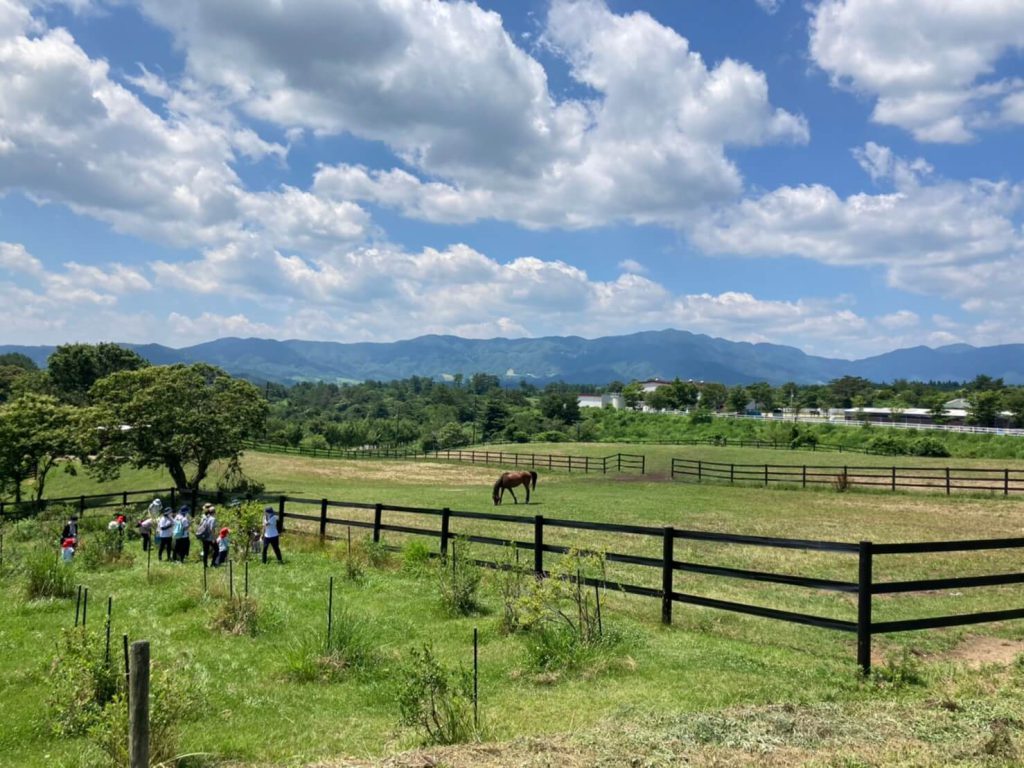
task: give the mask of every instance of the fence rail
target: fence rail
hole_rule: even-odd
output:
[[[1024,584],[1024,572],[883,582],[874,580],[874,563],[877,558],[941,552],[946,553],[1010,549],[1024,550],[1024,537],[957,541],[876,543],[870,541],[848,542],[771,537],[637,525],[483,512],[298,497],[262,495],[259,500],[277,504],[280,531],[285,532],[287,522],[311,522],[316,528],[302,532],[327,538],[329,529],[349,526],[369,530],[373,541],[398,549],[382,541],[385,533],[419,536],[439,541],[434,557],[446,557],[451,541],[458,539],[534,553],[531,571],[541,578],[551,573],[545,566],[545,554],[563,555],[571,551],[570,546],[547,543],[548,532],[592,531],[623,536],[638,536],[661,546],[661,558],[611,551],[599,552],[608,561],[660,571],[661,588],[604,578],[579,577],[585,584],[661,600],[662,622],[671,624],[674,604],[692,605],[854,634],[857,638],[857,661],[866,674],[870,669],[872,638],[877,635],[1024,618],[1024,607],[879,622],[872,620],[873,595]],[[838,558],[857,556],[857,581],[843,581],[731,567],[675,559],[676,541],[805,551],[831,554]],[[675,589],[676,573],[689,573],[725,579],[784,585],[812,591],[845,593],[856,596],[857,618],[852,620],[784,610],[686,593]],[[136,497],[160,493],[173,501],[188,499],[195,506],[201,499],[225,500],[222,493],[173,488],[51,499],[50,503],[76,501],[81,511],[129,502]],[[523,526],[525,535],[509,538],[489,536],[472,529],[472,523],[487,521]],[[392,513],[416,517],[417,526],[391,519]],[[507,565],[483,558],[478,564],[498,569]],[[372,513],[372,519],[356,519],[351,513]],[[312,506],[318,514],[297,511]],[[453,528],[461,521],[467,526],[464,531]]]
[[[671,464],[671,478],[698,482],[711,481],[752,484],[764,486],[777,485],[806,487],[816,485],[876,488],[886,490],[921,489],[943,492],[947,495],[957,492],[997,493],[1005,496],[1024,492],[1024,470],[1003,468],[931,467],[883,466],[736,464],[693,459],[673,458]]]
[[[804,443],[794,444],[790,441],[730,438],[729,437],[691,438],[663,442],[659,444],[686,445],[704,445],[718,447],[733,447],[784,450],[796,450],[814,452],[828,452],[875,455],[883,454],[864,448],[850,447],[837,443]]]
[[[468,449],[453,449],[430,451],[420,451],[404,448],[334,449],[302,448],[271,443],[247,442],[246,447],[253,450],[301,455],[317,458],[356,459],[397,459],[454,461],[476,464],[493,464],[518,467],[543,468],[576,472],[606,474],[612,472],[645,474],[646,460],[644,455],[619,453],[602,457],[572,455],[529,453]]]

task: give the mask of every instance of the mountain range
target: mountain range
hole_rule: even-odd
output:
[[[923,346],[901,349],[854,361],[809,355],[794,347],[765,343],[738,342],[670,329],[591,339],[572,337],[470,339],[435,334],[389,343],[347,343],[247,338],[225,338],[178,349],[156,344],[124,344],[155,364],[206,362],[220,367],[232,374],[260,382],[391,380],[415,375],[441,379],[457,374],[492,373],[512,382],[523,379],[540,384],[558,380],[594,384],[652,378],[718,381],[729,385],[765,381],[776,384],[792,381],[805,384],[823,382],[848,374],[880,382],[901,379],[928,381],[967,381],[980,374],[1003,378],[1007,383],[1024,384],[1024,343],[975,348],[964,343],[935,348]],[[43,367],[54,346],[0,345],[0,353],[21,352]]]

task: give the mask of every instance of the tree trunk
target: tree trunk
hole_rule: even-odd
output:
[[[186,487],[190,489],[198,489],[202,481],[206,477],[209,467],[209,462],[204,461],[198,463],[195,474]]]
[[[177,489],[188,488],[187,478],[183,468],[180,462],[174,459],[167,459],[166,464],[167,468]]]

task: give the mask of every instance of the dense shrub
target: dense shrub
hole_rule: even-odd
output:
[[[604,561],[597,555],[580,553],[574,550],[556,561],[547,578],[530,580],[518,605],[522,625],[527,631],[524,637],[528,654],[534,667],[543,671],[573,668],[581,666],[601,651],[617,644],[619,638],[613,633],[606,632],[601,612],[600,593],[582,582],[587,578],[601,578],[604,571]]]
[[[117,668],[115,662],[105,660],[103,646],[98,635],[90,634],[84,626],[61,631],[57,652],[52,661],[50,671],[50,694],[48,702],[52,731],[57,736],[66,738],[84,734],[99,719],[103,709],[115,697],[123,683],[123,671]]]
[[[150,695],[149,747],[150,763],[155,766],[176,764],[173,760],[181,753],[179,748],[184,722],[202,708],[204,700],[205,676],[202,671],[189,664],[186,668],[177,667],[170,669],[155,667],[151,674]],[[123,692],[118,692],[101,710],[88,728],[89,741],[98,747],[108,764],[119,768],[128,765],[128,706]]]
[[[219,606],[213,619],[213,626],[225,634],[255,636],[261,632],[264,622],[262,612],[256,600],[251,597],[243,596],[238,596],[224,601]]]
[[[88,537],[76,555],[83,568],[91,570],[107,567],[130,567],[134,561],[134,556],[124,549],[125,538],[124,534],[114,531],[104,529]]]
[[[474,561],[472,549],[468,541],[460,539],[452,539],[449,544],[449,556],[441,561],[437,567],[438,586],[442,605],[451,615],[468,615],[478,608],[478,590],[482,576],[482,570]]]
[[[872,453],[882,455],[906,455],[909,451],[909,447],[906,441],[899,435],[895,434],[890,430],[876,436],[870,440],[867,447]]]
[[[945,444],[941,441],[933,437],[920,437],[910,444],[910,453],[915,456],[930,457],[948,457],[951,455]]]
[[[461,743],[477,739],[479,735],[473,716],[473,683],[471,674],[465,669],[448,669],[437,660],[430,646],[424,646],[422,650],[412,650],[410,657],[399,673],[400,684],[397,696],[402,725],[416,728],[425,744],[443,745]]]

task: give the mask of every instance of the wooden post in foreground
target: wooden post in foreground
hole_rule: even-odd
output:
[[[131,665],[130,676],[131,687],[129,701],[129,768],[149,768],[149,691],[150,669],[150,649],[148,641],[136,641],[131,644],[130,653],[130,661]]]

